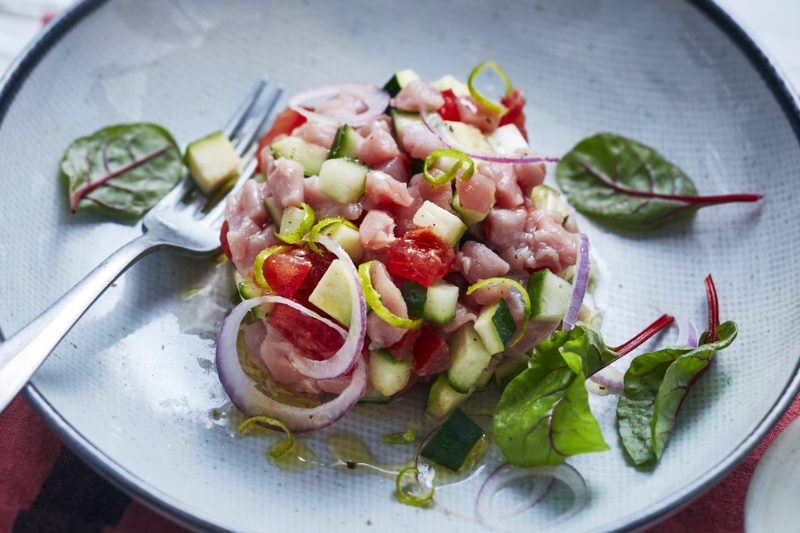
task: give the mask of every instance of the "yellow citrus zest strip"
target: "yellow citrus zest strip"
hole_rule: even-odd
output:
[[[244,434],[247,429],[251,426],[258,423],[263,423],[281,428],[287,434],[287,440],[285,445],[276,449],[270,449],[269,454],[271,458],[278,458],[286,454],[293,446],[294,442],[292,434],[284,424],[278,420],[271,417],[261,415],[248,418],[239,426],[238,431],[239,434]]]
[[[315,215],[313,210],[307,203],[302,203],[301,206],[304,212],[303,220],[297,228],[288,234],[284,234],[273,230],[275,234],[279,239],[288,244],[296,244],[311,230],[315,220]]]
[[[423,319],[414,320],[406,319],[399,317],[392,313],[384,306],[380,300],[380,296],[371,284],[370,270],[373,260],[359,265],[359,276],[362,288],[364,292],[367,305],[384,321],[393,326],[404,329],[416,329],[422,326]]]
[[[396,497],[401,503],[412,506],[423,507],[430,505],[432,503],[432,499],[434,492],[434,488],[432,485],[429,493],[422,495],[413,494],[402,489],[402,478],[409,473],[419,474],[419,470],[415,467],[409,467],[399,472],[399,473],[396,479]]]
[[[474,79],[487,67],[492,68],[501,78],[505,85],[505,94],[507,95],[513,91],[513,87],[508,77],[502,69],[494,61],[487,61],[479,65],[473,70],[468,79],[467,83],[471,96],[486,108],[504,115],[508,110],[505,106],[486,97],[477,90],[474,86]]]
[[[474,173],[475,166],[473,160],[465,153],[455,149],[440,149],[432,152],[426,159],[423,166],[423,173],[427,181],[434,185],[439,185],[450,182],[456,175],[457,171],[463,167],[463,163],[468,163],[467,169],[459,178],[464,182],[468,181]],[[447,172],[438,178],[433,176],[429,172],[429,168],[439,157],[447,157],[454,158],[458,160]]]

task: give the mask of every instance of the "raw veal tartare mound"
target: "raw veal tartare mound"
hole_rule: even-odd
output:
[[[562,326],[596,315],[583,301],[588,279],[588,250],[574,299],[572,284],[581,243],[575,218],[553,189],[543,185],[548,159],[533,154],[526,140],[524,93],[509,86],[499,102],[490,100],[471,87],[448,75],[433,83],[422,82],[412,70],[396,73],[384,87],[352,83],[318,88],[296,95],[261,141],[257,155],[261,172],[228,200],[220,243],[235,269],[244,304],[233,313],[241,318],[227,321],[221,337],[235,347],[238,324],[252,307],[240,344],[241,358],[223,358],[220,375],[235,405],[247,415],[266,414],[299,431],[321,428],[337,420],[357,401],[387,402],[419,382],[433,382],[426,413],[444,419],[476,389],[485,388],[492,379],[505,384],[527,365],[530,350]],[[289,406],[265,395],[264,389],[294,395]]]

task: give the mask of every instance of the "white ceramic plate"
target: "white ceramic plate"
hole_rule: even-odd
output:
[[[764,454],[758,464],[750,483],[745,504],[745,531],[749,533],[791,531],[797,530],[800,524],[800,507],[796,504],[800,498],[800,427],[800,419],[793,422],[781,432]]]
[[[618,132],[656,147],[693,177],[701,193],[761,192],[766,198],[760,205],[729,205],[701,211],[692,222],[640,237],[611,233],[580,219],[582,227],[608,265],[608,295],[603,330],[610,344],[621,342],[656,316],[651,301],[682,309],[702,325],[706,310],[702,280],[710,271],[716,277],[723,317],[739,321],[740,337],[716,361],[689,395],[666,455],[655,472],[640,473],[625,463],[616,438],[613,398],[594,405],[611,451],[571,458],[590,484],[590,503],[578,516],[559,527],[565,531],[618,531],[638,527],[690,501],[739,461],[763,436],[798,391],[800,280],[795,274],[800,256],[798,184],[800,115],[794,94],[746,34],[711,1],[662,0],[447,2],[316,2],[87,0],[63,16],[28,51],[0,86],[0,326],[11,335],[140,228],[92,216],[70,214],[57,179],[58,159],[72,140],[108,124],[147,120],[165,125],[184,144],[222,125],[244,93],[263,72],[287,83],[287,95],[311,86],[340,81],[382,82],[394,70],[412,67],[429,80],[448,72],[464,78],[478,62],[495,58],[528,95],[527,115],[532,144],[544,153],[563,154],[582,138],[600,131]],[[26,396],[68,443],[92,465],[130,493],[196,529],[222,531],[411,531],[479,531],[476,523],[395,503],[390,481],[325,467],[298,474],[276,471],[263,458],[270,438],[235,439],[210,414],[227,403],[212,366],[214,341],[181,332],[180,294],[202,282],[211,265],[164,255],[145,258],[108,291],[35,376]],[[352,432],[370,444],[381,461],[407,459],[410,449],[377,446],[383,432],[401,430],[406,419],[419,417],[420,397],[389,407],[361,407],[309,442],[327,460],[321,439],[336,432]],[[531,528],[548,523],[558,501],[525,519]],[[456,486],[449,491],[469,507],[476,487]]]

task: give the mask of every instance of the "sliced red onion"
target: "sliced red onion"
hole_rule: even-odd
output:
[[[573,505],[567,512],[559,516],[556,522],[562,522],[574,516],[585,506],[588,498],[586,483],[584,479],[575,468],[565,463],[555,467],[520,468],[505,462],[488,477],[479,491],[476,503],[476,513],[481,524],[492,529],[510,531],[518,529],[503,523],[502,519],[518,514],[533,507],[542,501],[556,479],[566,484],[574,493]],[[524,502],[503,516],[499,516],[493,506],[495,496],[504,489],[521,481],[530,478],[536,478],[532,493]]]
[[[216,364],[220,381],[234,405],[246,416],[266,415],[274,418],[285,424],[290,431],[301,432],[316,430],[327,426],[342,418],[361,397],[367,385],[367,367],[362,357],[357,358],[350,383],[339,396],[328,402],[313,408],[304,408],[283,404],[274,400],[262,391],[257,383],[245,373],[240,364],[237,349],[237,339],[241,322],[251,308],[266,303],[285,303],[290,300],[275,296],[261,296],[243,302],[236,306],[222,324],[217,340],[216,357]]]
[[[573,328],[577,320],[588,285],[591,262],[589,241],[587,235],[580,233],[578,237],[579,242],[575,273],[573,281],[573,291],[569,305],[563,322],[562,331],[568,331]]]
[[[420,117],[427,128],[448,148],[456,149],[468,155],[473,159],[499,163],[514,164],[520,164],[546,162],[552,162],[556,163],[560,161],[557,157],[525,155],[518,156],[508,155],[500,155],[493,153],[476,150],[465,145],[456,139],[441,117],[437,112],[420,111]]]
[[[289,100],[288,106],[295,111],[310,120],[337,125],[348,124],[352,126],[361,126],[379,117],[386,109],[390,101],[390,95],[379,87],[371,84],[355,83],[344,83],[333,85],[321,86],[298,93]],[[343,92],[348,92],[361,98],[368,108],[365,112],[349,117],[333,117],[319,114],[302,107],[303,103],[319,98],[333,96]]]
[[[624,374],[619,370],[611,366],[607,366],[589,378],[589,391],[599,395],[620,394],[624,391]],[[597,385],[597,387],[592,387],[591,384]]]
[[[695,348],[698,346],[699,338],[697,328],[690,318],[686,315],[666,306],[659,305],[657,308],[666,314],[673,316],[679,329],[677,338],[675,342],[675,346],[687,346]]]
[[[299,306],[299,310],[334,328],[346,337],[344,345],[329,360],[315,360],[296,355],[290,355],[289,360],[296,370],[306,376],[316,379],[330,379],[341,376],[350,370],[363,348],[366,330],[366,303],[357,270],[349,255],[335,241],[324,235],[318,235],[317,242],[323,245],[337,257],[345,267],[350,275],[347,280],[350,286],[351,304],[351,318],[349,332],[321,317],[316,313]]]

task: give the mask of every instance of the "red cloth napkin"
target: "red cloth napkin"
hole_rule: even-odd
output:
[[[22,398],[18,397],[0,417],[0,533],[189,533],[184,528],[171,522],[115,489],[88,467],[65,446]],[[778,433],[800,414],[800,397],[798,397],[770,434],[745,461],[708,493],[680,512],[648,530],[647,533],[679,533],[684,532],[729,533],[743,530],[744,503],[749,482],[758,460]]]

